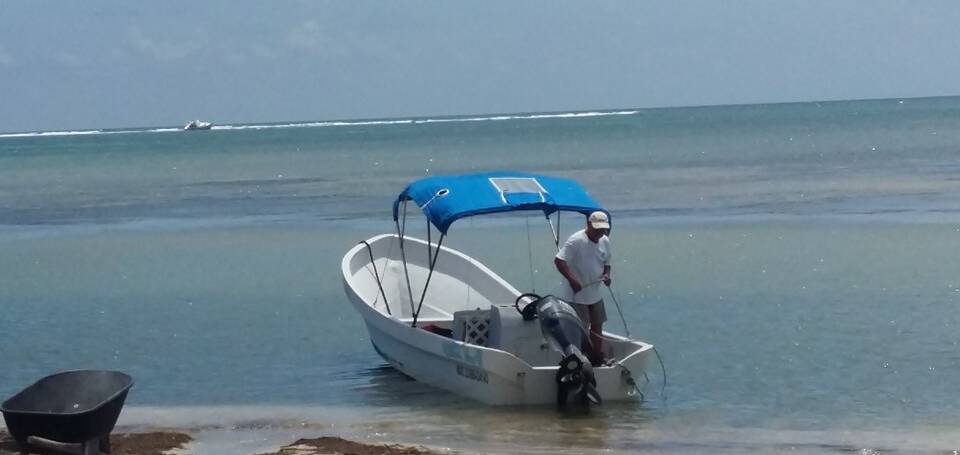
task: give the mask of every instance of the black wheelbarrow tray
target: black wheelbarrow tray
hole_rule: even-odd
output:
[[[133,380],[129,375],[114,371],[92,370],[78,370],[57,373],[43,378],[6,400],[0,406],[10,435],[22,445],[29,444],[73,452],[96,453],[98,447],[101,452],[110,452],[109,435],[116,423]],[[83,444],[78,448],[71,449],[68,444]]]

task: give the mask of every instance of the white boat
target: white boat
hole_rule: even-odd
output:
[[[520,291],[484,265],[461,252],[441,245],[448,229],[455,220],[472,215],[519,210],[537,210],[549,215],[562,210],[587,214],[600,208],[575,181],[520,173],[491,173],[422,179],[409,185],[399,196],[393,207],[397,233],[374,236],[349,250],[341,262],[345,294],[363,318],[374,348],[392,367],[417,380],[487,404],[502,405],[565,403],[572,397],[582,403],[640,399],[645,366],[654,346],[605,331],[604,355],[613,360],[594,368],[578,350],[587,333],[568,304],[551,296],[521,295]],[[408,236],[404,233],[406,205],[411,199],[417,204],[440,234],[436,243]],[[554,241],[560,245],[554,229]]]
[[[194,120],[187,123],[183,128],[184,131],[201,130],[209,130],[213,126],[211,122],[205,122],[198,120]]]

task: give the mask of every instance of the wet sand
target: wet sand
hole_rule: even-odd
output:
[[[437,455],[452,453],[435,451],[422,447],[395,445],[382,445],[362,443],[331,436],[323,436],[316,438],[300,439],[275,451],[257,455],[422,455]],[[175,431],[155,431],[139,433],[115,433],[111,435],[111,446],[113,455],[184,455],[191,454],[190,443],[193,439],[189,434]],[[24,449],[4,431],[0,429],[0,455],[22,454]],[[31,447],[28,453],[46,455],[56,455],[60,453],[36,449]]]

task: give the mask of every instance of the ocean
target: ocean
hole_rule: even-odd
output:
[[[0,134],[0,398],[10,396],[41,377],[60,370],[94,368],[122,370],[136,379],[118,426],[125,429],[182,428],[198,436],[191,450],[198,455],[237,455],[262,452],[303,437],[334,435],[365,441],[419,444],[466,453],[956,453],[960,444],[960,97],[833,102],[216,126],[210,131],[184,132],[168,128]],[[361,319],[343,294],[339,266],[343,254],[360,240],[394,229],[390,206],[405,184],[423,176],[491,170],[515,170],[575,178],[612,213],[613,287],[631,334],[656,345],[664,364],[650,363],[642,403],[608,403],[582,414],[548,407],[490,408],[412,381],[387,367],[373,350]],[[553,292],[558,286],[551,233],[542,216],[531,215],[458,220],[445,243],[478,258],[523,291]],[[569,214],[560,221],[563,237],[581,227],[582,219]],[[412,212],[408,233],[422,237],[426,224]],[[622,333],[624,323],[610,307],[607,329]]]

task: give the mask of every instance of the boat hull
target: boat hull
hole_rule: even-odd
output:
[[[419,327],[412,327],[410,321],[374,307],[378,299],[370,300],[370,290],[350,279],[358,274],[356,255],[367,254],[363,245],[358,245],[344,259],[344,288],[349,300],[363,318],[375,350],[394,368],[419,381],[491,405],[526,405],[555,403],[557,399],[556,375],[561,354],[557,353],[554,364],[534,366],[508,351],[473,344],[442,336]],[[653,346],[609,334],[618,343],[631,346],[632,352],[620,359],[618,364],[594,368],[598,392],[605,401],[637,400],[640,395],[631,376],[641,373]],[[370,244],[395,241],[395,236],[383,235],[367,240]],[[407,247],[427,244],[419,240],[407,238]],[[543,339],[538,341],[539,349],[549,350]],[[444,247],[445,253],[464,255]],[[511,287],[510,291],[515,297],[520,293]]]

